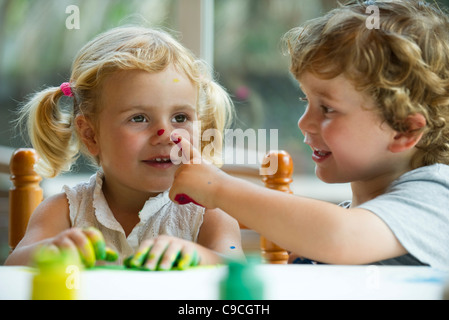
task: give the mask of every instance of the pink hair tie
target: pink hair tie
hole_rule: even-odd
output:
[[[69,97],[73,97],[73,93],[72,92],[70,83],[66,82],[65,82],[61,84],[60,88],[64,95]]]

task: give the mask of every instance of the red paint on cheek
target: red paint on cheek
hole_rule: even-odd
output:
[[[174,200],[180,204],[180,205],[184,205],[189,203],[193,203],[199,206],[203,206],[195,201],[187,195],[185,194],[177,194]]]
[[[157,136],[162,136],[165,132],[165,130],[164,129],[160,129],[161,130],[158,130],[157,134],[159,135]]]

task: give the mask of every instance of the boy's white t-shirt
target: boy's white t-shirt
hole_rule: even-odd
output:
[[[64,186],[63,190],[69,200],[70,220],[73,227],[83,228],[93,226],[102,232],[107,246],[119,252],[119,260],[115,263],[122,264],[124,259],[135,253],[143,240],[154,238],[160,235],[168,235],[196,242],[200,228],[203,222],[204,208],[193,204],[179,205],[171,201],[168,195],[168,190],[147,201],[139,214],[140,221],[127,237],[122,227],[115,218],[108,205],[102,191],[103,173],[99,171],[90,178],[88,182],[78,184],[74,187]]]
[[[385,222],[409,254],[396,258],[378,262],[378,264],[422,264],[444,270],[449,270],[449,165],[435,164],[416,169],[406,173],[392,183],[386,192],[372,200],[366,202],[359,206],[374,213]]]

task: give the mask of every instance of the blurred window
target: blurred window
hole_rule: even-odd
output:
[[[321,0],[315,1],[301,0],[215,0],[215,11],[214,66],[220,81],[232,95],[235,102],[237,113],[237,119],[234,124],[234,128],[249,129],[266,129],[266,149],[277,144],[270,140],[270,129],[278,130],[278,149],[288,150],[295,162],[295,173],[310,173],[313,169],[313,165],[299,129],[297,123],[304,110],[304,103],[299,100],[301,94],[297,81],[289,74],[289,57],[282,53],[281,37],[290,29],[298,26],[307,20],[318,16],[336,6],[336,1]],[[245,145],[253,152],[260,152],[256,143]]]

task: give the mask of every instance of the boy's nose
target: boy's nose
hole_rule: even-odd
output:
[[[312,112],[308,106],[305,112],[300,118],[298,122],[298,126],[299,128],[303,134],[308,133],[317,133],[318,129],[317,121],[316,120]]]

